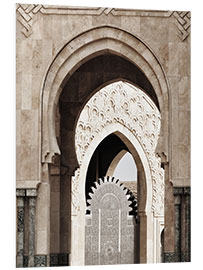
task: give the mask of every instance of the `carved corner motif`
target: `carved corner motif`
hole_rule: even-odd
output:
[[[26,36],[24,37],[29,37],[32,33],[32,29],[33,17],[35,14],[39,12],[42,7],[42,5],[38,4],[39,5],[29,4],[18,4],[17,3],[16,8],[18,14],[17,19],[21,24],[23,27],[24,28],[20,31]]]
[[[183,41],[185,41],[190,34],[191,18],[191,13],[189,12],[174,11],[173,14],[173,15],[176,19],[178,24],[178,34],[179,38]]]

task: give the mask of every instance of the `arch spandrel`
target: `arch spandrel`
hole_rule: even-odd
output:
[[[112,27],[102,26],[85,32],[68,42],[60,51],[52,63],[45,77],[42,92],[42,162],[52,162],[52,155],[61,153],[55,135],[55,125],[54,121],[55,111],[54,104],[58,104],[58,99],[68,75],[69,77],[79,65],[98,54],[109,50],[114,53],[126,58],[142,69],[152,85],[157,95],[160,106],[161,113],[163,118],[167,117],[168,107],[168,97],[165,93],[169,90],[167,80],[164,72],[158,59],[145,43],[138,38],[120,29]],[[169,126],[162,126],[161,136],[165,136],[164,138],[166,147],[160,150],[167,153],[168,138],[167,131]]]

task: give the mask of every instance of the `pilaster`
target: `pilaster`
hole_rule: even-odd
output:
[[[174,225],[175,233],[174,252],[166,252],[164,255],[164,262],[190,262],[190,232],[191,234],[190,225],[190,187],[175,187],[173,188],[174,200]]]
[[[33,190],[35,189],[31,190],[26,190],[26,194],[29,199],[29,251],[28,266],[30,267],[34,267],[35,265],[34,261],[35,249],[35,220],[36,204],[37,190]]]
[[[17,250],[16,267],[18,268],[23,267],[23,263],[24,247],[24,227],[25,209],[25,204],[24,200],[25,196],[25,190],[18,189],[16,192],[17,200]]]
[[[17,202],[17,250],[16,267],[34,267],[35,265],[34,261],[35,249],[35,210],[36,206],[37,190],[35,189],[18,189],[16,190]],[[25,219],[28,218],[29,235],[29,239],[27,239],[29,244],[29,249],[28,256],[25,256]],[[25,201],[26,197],[28,200],[28,217],[25,216]]]

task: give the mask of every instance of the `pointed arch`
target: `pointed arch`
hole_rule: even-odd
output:
[[[164,177],[159,158],[155,156],[155,151],[160,129],[160,114],[155,105],[143,91],[125,82],[119,81],[111,84],[103,88],[90,98],[84,107],[78,119],[75,130],[75,143],[76,151],[79,167],[76,171],[72,179],[72,225],[73,235],[80,235],[81,240],[79,249],[78,243],[72,241],[72,255],[73,261],[82,264],[84,263],[84,253],[79,251],[84,239],[84,231],[80,229],[85,227],[85,222],[84,218],[86,210],[85,185],[85,181],[90,160],[99,144],[109,135],[113,133],[119,137],[130,151],[137,165],[141,196],[139,202],[140,234],[140,263],[156,262],[155,256],[151,252],[153,246],[160,245],[159,235],[153,234],[152,227],[156,228],[157,220],[163,218],[164,204]],[[81,224],[81,228],[77,228],[76,224]],[[82,250],[84,251],[84,244]]]
[[[60,154],[60,150],[56,139],[55,122],[55,114],[56,108],[60,94],[66,81],[77,68],[83,63],[92,58],[105,52],[110,52],[118,55],[137,65],[144,73],[152,85],[157,96],[162,117],[162,125],[159,146],[161,152],[168,153],[168,105],[169,85],[163,68],[158,59],[146,43],[139,38],[121,29],[109,26],[101,26],[89,30],[68,41],[66,45],[60,50],[50,65],[45,75],[41,93],[42,115],[42,153],[41,157],[43,162],[52,163],[52,157],[56,154]]]

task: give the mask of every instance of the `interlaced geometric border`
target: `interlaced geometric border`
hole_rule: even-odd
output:
[[[98,16],[102,14],[106,15],[110,14],[114,16],[131,16],[138,17],[136,16],[145,17],[169,17],[173,14],[174,17],[178,20],[179,36],[181,40],[185,40],[189,34],[190,20],[190,12],[165,11],[159,10],[154,11],[148,10],[133,10],[129,9],[109,8],[100,7],[96,8],[97,7],[75,7],[61,6],[57,6],[34,4],[16,4],[16,9],[18,13],[17,20],[21,23],[23,27],[22,32],[27,38],[32,34],[32,30],[33,16],[39,12],[45,15],[53,14],[56,15],[89,15]]]
[[[16,9],[18,12],[17,20],[22,24],[23,28],[21,31],[26,37],[28,37],[32,34],[32,30],[33,16],[37,13],[39,12],[42,7],[42,5],[26,4],[17,4],[16,7]]]
[[[178,23],[178,34],[179,38],[183,41],[188,37],[190,33],[191,17],[191,13],[189,12],[181,12],[175,11],[174,10],[173,15],[176,19]]]

